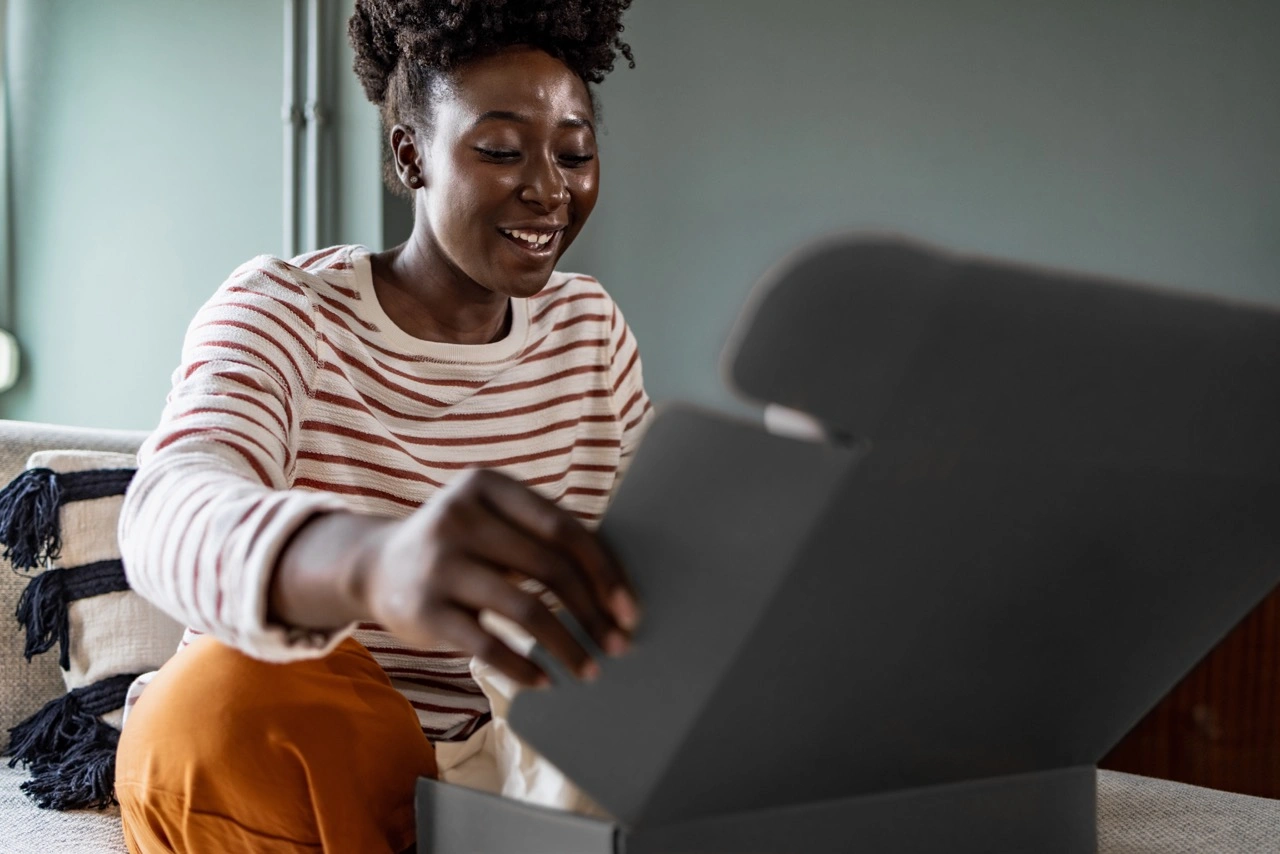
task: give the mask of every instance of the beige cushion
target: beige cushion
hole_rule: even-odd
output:
[[[84,687],[109,677],[125,674],[141,674],[158,669],[176,650],[184,627],[132,591],[119,591],[73,601],[68,608],[70,669],[62,673],[68,690]],[[116,532],[124,495],[66,502],[59,511],[63,547],[50,572],[121,557]],[[135,454],[77,450],[38,451],[29,458],[27,469],[44,468],[60,473],[136,467]],[[103,715],[105,721],[120,728],[123,709]],[[57,656],[57,646],[45,654]]]
[[[125,586],[117,534],[125,487],[136,465],[135,454],[60,449],[39,451],[29,457],[27,471],[51,471],[60,476],[84,473],[93,478],[108,476],[91,494],[109,492],[96,498],[76,497],[64,491],[57,508],[57,549],[49,548],[50,558],[42,565],[27,570],[35,613],[27,618],[49,630],[62,619],[67,627],[63,677],[68,690],[89,689],[111,679],[103,688],[157,669],[173,654],[184,628],[132,590],[109,590]],[[12,757],[32,769],[32,796],[42,807],[55,809],[100,805],[112,799],[109,773],[114,757],[113,741],[106,741],[110,730],[92,729],[58,748],[34,747],[29,738],[47,739],[66,731],[71,722],[88,714],[99,715],[102,722],[117,729],[122,726],[125,702],[123,683],[117,699],[108,699],[89,714],[58,699],[27,724]],[[109,560],[107,577],[93,575],[93,585],[76,592],[68,573]],[[53,648],[40,654],[60,657],[64,645],[55,639]],[[24,504],[40,496],[42,491],[20,493]],[[35,532],[24,527],[9,532],[20,539]],[[53,482],[40,476],[37,482],[53,486]]]
[[[24,636],[12,617],[16,610],[18,599],[28,580],[14,572],[7,561],[0,560],[0,729],[3,733],[65,690],[56,655],[38,655],[28,664],[22,656]],[[75,428],[26,422],[0,420],[0,485],[6,484],[23,470],[29,457],[37,451],[60,448],[74,448],[112,451],[135,454],[147,434],[141,432]]]

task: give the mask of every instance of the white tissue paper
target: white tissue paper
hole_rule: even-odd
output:
[[[611,816],[596,804],[549,761],[520,739],[508,725],[507,716],[512,700],[522,687],[491,666],[475,658],[470,665],[472,675],[491,705],[492,719],[465,742],[440,742],[435,746],[441,781],[484,791],[536,805],[612,820]],[[527,655],[535,640],[516,624],[492,612],[483,611],[480,620],[483,626],[520,654]]]

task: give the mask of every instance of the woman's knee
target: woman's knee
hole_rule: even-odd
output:
[[[207,637],[176,654],[155,677],[133,708],[121,738],[117,761],[117,795],[127,816],[147,815],[150,826],[183,826],[174,809],[230,817],[237,826],[268,834],[284,834],[303,843],[316,833],[316,812],[335,802],[394,802],[411,797],[413,779],[436,774],[434,752],[420,730],[415,712],[362,645],[348,639],[326,658],[281,665],[254,660]]]
[[[159,672],[133,707],[121,741],[121,754],[129,754],[144,746],[161,756],[214,760],[225,773],[231,764],[254,764],[276,755],[287,760],[299,749],[339,751],[359,743],[367,748],[383,741],[392,750],[400,740],[415,744],[423,740],[414,711],[363,646],[348,638],[327,657],[286,664],[264,663],[205,636],[175,655]]]

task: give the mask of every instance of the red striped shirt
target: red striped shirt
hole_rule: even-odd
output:
[[[192,321],[162,422],[140,454],[141,468],[125,504],[121,543],[134,587],[201,633],[211,633],[255,656],[284,661],[321,654],[341,639],[263,624],[265,585],[283,541],[316,511],[340,508],[403,518],[467,468],[500,468],[589,523],[599,519],[652,411],[643,387],[636,343],[608,293],[592,278],[556,273],[538,296],[511,302],[511,331],[503,341],[470,347],[415,340],[391,323],[374,296],[366,249],[342,245],[300,257],[290,263],[263,257],[240,267]],[[468,657],[446,646],[410,648],[374,624],[352,628],[415,708],[425,732],[434,739],[466,738],[488,715],[487,702],[470,676]]]

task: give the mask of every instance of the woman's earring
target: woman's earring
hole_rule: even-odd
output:
[[[407,177],[407,182],[411,188],[418,188],[421,184],[421,180],[419,176],[415,174],[413,174]]]

